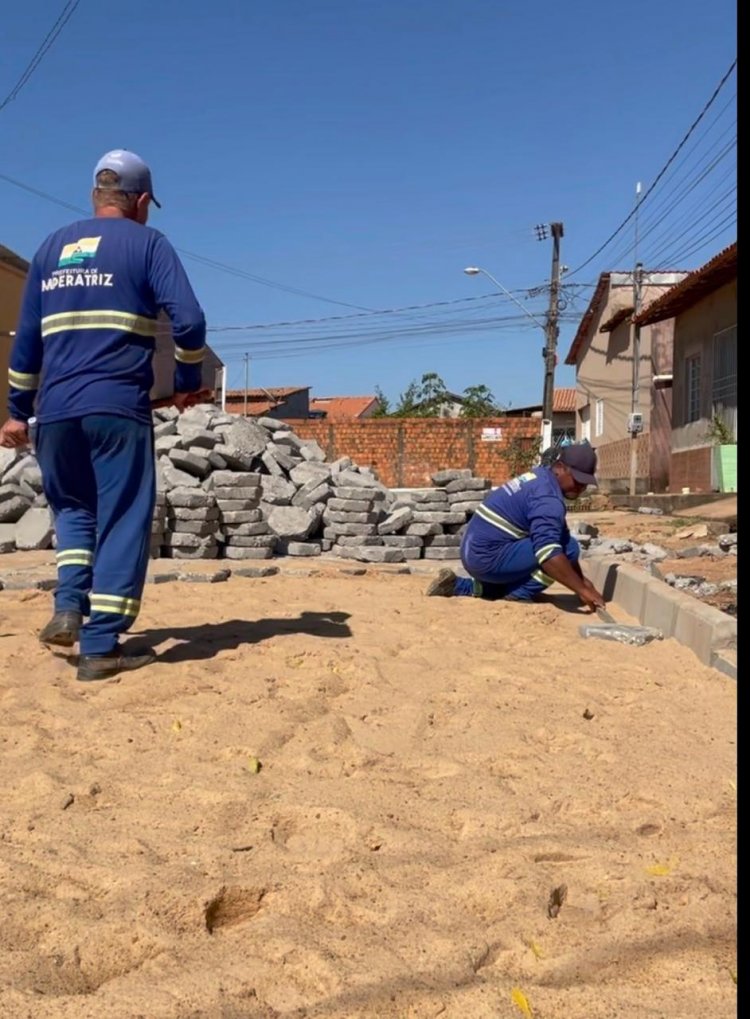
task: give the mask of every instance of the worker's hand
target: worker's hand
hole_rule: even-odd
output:
[[[211,399],[213,395],[210,389],[203,389],[189,393],[175,393],[172,399],[172,403],[177,409],[179,413],[183,413],[186,409]]]
[[[604,598],[591,582],[588,579],[584,579],[583,588],[577,593],[583,604],[593,612],[598,608],[605,608],[606,602]]]
[[[8,419],[0,429],[0,446],[6,448],[19,448],[28,445],[29,441],[28,428],[27,423],[12,419]]]

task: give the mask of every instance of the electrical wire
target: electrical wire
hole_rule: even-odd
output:
[[[737,65],[737,59],[735,58],[701,111],[646,191],[621,223],[593,253],[568,274],[571,278],[596,259],[620,233],[624,228],[634,217],[638,209],[654,190],[659,182],[665,175],[712,106]]]
[[[0,103],[0,112],[16,98],[40,64],[72,16],[81,0],[67,0],[61,13],[34,54],[19,78],[4,99]]]

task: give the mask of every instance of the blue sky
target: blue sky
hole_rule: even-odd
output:
[[[598,257],[586,262],[632,209],[636,180],[648,186],[694,121],[736,55],[736,9],[731,0],[637,0],[618,10],[599,3],[391,0],[227,0],[222,5],[185,0],[132,0],[121,10],[83,0],[27,84],[0,113],[1,174],[68,203],[87,207],[92,166],[108,148],[129,147],[149,161],[162,207],[150,220],[179,248],[241,272],[221,271],[186,256],[184,261],[211,327],[253,326],[211,333],[211,343],[227,361],[233,386],[244,383],[243,354],[249,351],[251,385],[311,385],[316,395],[366,394],[378,385],[393,398],[424,371],[437,371],[453,391],[484,382],[501,402],[517,406],[542,401],[542,331],[484,277],[466,277],[461,270],[472,263],[486,269],[536,317],[543,317],[547,296],[526,293],[549,279],[551,243],[534,239],[534,225],[563,221],[562,260],[570,269],[556,383],[573,385],[573,371],[561,364],[599,271],[633,266],[633,222]],[[643,205],[641,254],[648,267],[694,268],[735,237],[733,201],[736,125],[734,74],[660,186]],[[64,6],[62,0],[31,0],[4,9],[0,56],[0,95],[7,95]],[[29,258],[45,235],[76,215],[0,178],[0,242]],[[425,306],[421,309],[373,315],[368,312]]]

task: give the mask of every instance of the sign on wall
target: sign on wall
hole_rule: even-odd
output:
[[[481,433],[481,441],[492,442],[498,442],[502,441],[502,428],[498,427],[483,427]]]

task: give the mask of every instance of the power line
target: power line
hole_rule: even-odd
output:
[[[210,268],[297,296],[302,296],[328,303],[367,312],[373,309],[329,298],[256,275],[239,268],[178,247],[176,249],[179,253]],[[1,172],[0,179],[18,188],[59,206],[86,216],[90,216],[90,211],[29,185]]]
[[[0,112],[15,99],[29,80],[72,16],[79,4],[80,0],[67,0],[65,6],[17,81],[0,105]]]
[[[701,111],[657,175],[640,200],[641,205],[654,190],[711,107],[734,70],[737,64],[737,59],[735,58]],[[635,206],[626,217],[597,250],[568,275],[571,277],[588,265],[600,254],[634,217],[637,206]]]
[[[209,326],[208,331],[213,333],[258,330],[281,328],[331,322],[346,322],[355,319],[369,318],[383,315],[400,314],[471,303],[491,299],[497,300],[499,295],[493,294],[448,300],[384,309],[378,309],[351,315],[332,316],[275,322],[271,323],[255,323],[240,325]],[[511,291],[520,294],[528,292],[528,287]]]

